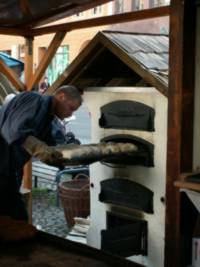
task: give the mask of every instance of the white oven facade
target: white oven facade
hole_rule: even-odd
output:
[[[106,229],[106,212],[114,210],[122,214],[126,214],[146,220],[148,224],[148,251],[147,256],[131,256],[130,259],[150,267],[160,267],[164,266],[164,248],[165,226],[165,205],[166,167],[167,126],[167,98],[158,92],[156,89],[148,87],[144,88],[107,87],[89,88],[84,91],[84,101],[88,108],[91,114],[91,133],[92,143],[98,143],[102,138],[113,135],[119,134],[132,135],[137,136],[149,142],[154,145],[154,167],[124,165],[120,166],[116,165],[112,168],[99,162],[95,163],[90,166],[90,183],[92,184],[91,191],[91,225],[87,237],[88,245],[101,249],[101,230]],[[99,126],[100,108],[105,104],[119,100],[130,100],[145,104],[151,107],[155,110],[155,116],[154,123],[155,131],[147,131],[116,129],[104,129]],[[144,186],[154,192],[153,205],[154,214],[151,214],[111,204],[103,203],[99,201],[100,186],[100,182],[107,179],[116,177],[121,178],[126,178]]]

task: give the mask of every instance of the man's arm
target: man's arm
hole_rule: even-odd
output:
[[[32,136],[29,136],[25,141],[23,145],[27,152],[32,155],[38,158],[45,163],[56,166],[60,167],[66,165],[71,165],[90,164],[100,160],[114,156],[119,156],[117,157],[132,155],[139,149],[134,144],[128,143],[105,143],[85,145],[64,145],[56,148],[48,146],[43,142]]]
[[[62,153],[58,151],[53,147],[51,147],[46,144],[35,137],[33,136],[28,136],[25,140],[22,146],[23,146],[26,151],[31,155],[36,157],[46,164],[56,166],[60,168],[63,168],[63,157]]]

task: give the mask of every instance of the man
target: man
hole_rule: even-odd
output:
[[[40,85],[39,89],[39,93],[44,94],[49,87],[50,85],[48,81],[48,79],[45,75],[44,80]]]
[[[55,115],[62,120],[67,117],[71,116],[74,111],[78,109],[82,102],[81,96],[78,90],[73,86],[63,86],[57,90],[54,96],[46,96],[31,92],[27,92],[19,94],[10,101],[7,105],[3,106],[0,115],[0,147],[1,151],[0,168],[0,215],[6,215],[18,220],[27,220],[27,214],[19,192],[20,183],[19,182],[23,174],[23,167],[28,160],[33,156],[35,156],[45,163],[56,166],[62,167],[62,154],[52,147],[55,143],[51,135],[52,127],[52,122]]]
[[[81,96],[78,90],[73,86],[64,86],[58,89],[54,96],[48,96],[42,95],[32,92],[27,92],[19,94],[12,99],[8,104],[2,106],[0,113],[0,182],[0,240],[12,241],[32,237],[35,233],[34,227],[28,226],[22,220],[27,221],[27,215],[25,207],[22,201],[19,189],[23,172],[23,167],[28,160],[33,156],[38,158],[45,163],[56,166],[61,167],[68,164],[92,163],[106,157],[116,155],[122,155],[135,152],[137,149],[136,145],[123,143],[114,144],[78,145],[72,148],[66,147],[60,152],[51,145],[56,145],[51,135],[52,129],[52,122],[55,116],[62,120],[67,117],[70,117],[74,111],[78,109],[82,102]]]

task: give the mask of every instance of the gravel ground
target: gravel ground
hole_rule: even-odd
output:
[[[61,237],[66,237],[66,236],[68,232],[67,224],[64,216],[64,212],[62,206],[57,207],[56,202],[56,191],[54,190],[36,188],[38,189],[33,189],[32,211],[33,221],[33,225],[37,226],[37,228],[45,232]]]

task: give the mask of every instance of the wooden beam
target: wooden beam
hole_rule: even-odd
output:
[[[200,192],[200,184],[198,183],[187,182],[181,181],[175,181],[174,184],[175,186],[180,188],[193,190],[196,191]]]
[[[182,90],[181,92],[182,84],[182,72],[183,62],[182,58],[183,32],[183,11],[184,5],[182,5],[181,0],[176,1],[171,1],[170,28],[170,42],[169,65],[169,78],[168,101],[168,133],[167,156],[167,166],[166,189],[166,213],[165,236],[165,267],[180,267],[180,197],[180,193],[174,186],[174,181],[178,179],[180,174],[181,142],[181,106]]]
[[[181,173],[180,176],[181,179],[179,180],[183,181],[187,181],[187,177],[188,178],[192,176],[199,176],[200,178],[200,170],[198,169],[196,170],[191,172]],[[200,182],[200,179],[199,180]]]
[[[175,180],[179,179],[181,172],[187,171],[191,171],[192,163],[192,149],[193,116],[194,77],[194,33],[195,29],[194,25],[195,17],[194,11],[192,7],[193,3],[189,0],[172,0],[171,3],[170,26],[170,43],[169,66],[168,112],[168,133],[167,156],[166,198],[166,213],[165,246],[165,267],[179,267],[186,266],[183,262],[184,253],[181,249],[181,241],[182,235],[180,232],[181,223],[180,219],[181,215],[181,208],[180,193],[174,186]],[[187,142],[192,147],[188,148]],[[183,132],[186,131],[187,135]]]
[[[25,39],[25,59],[24,72],[26,88],[27,89],[29,88],[29,84],[33,75],[33,38],[31,37]]]
[[[160,7],[156,8],[140,10],[141,11],[135,11],[119,14],[106,16],[90,19],[71,22],[58,25],[55,25],[46,27],[42,27],[37,29],[33,29],[31,33],[31,34],[35,36],[45,34],[47,34],[58,31],[71,31],[77,29],[87,28],[91,27],[107,25],[126,22],[133,21],[148,19],[157,17],[168,16],[170,11],[170,10],[169,6],[163,6],[165,7]]]
[[[23,172],[23,180],[22,184],[23,188],[30,190],[30,192],[28,195],[27,193],[26,201],[28,212],[29,219],[29,223],[32,223],[32,197],[31,192],[32,186],[32,161],[30,160],[24,165]],[[28,85],[33,74],[33,38],[26,38],[25,41],[25,68],[24,73],[25,71],[25,75],[26,91],[28,87]]]
[[[195,71],[195,66],[196,56],[195,52],[196,34],[196,8],[194,4],[189,0],[185,0],[184,21],[183,49],[183,75],[182,80],[183,78],[182,93],[182,116],[181,121],[182,119],[181,140],[181,172],[185,172],[192,171],[193,166],[193,133],[194,121],[193,123],[194,117],[194,105]]]
[[[23,29],[17,28],[10,28],[0,27],[0,34],[3,35],[9,35],[20,36],[24,36],[28,35],[27,32],[28,31]]]
[[[13,85],[16,89],[20,91],[25,89],[25,85],[21,82],[16,73],[4,63],[4,61],[0,59],[0,72],[2,72],[8,79]]]
[[[44,73],[52,59],[54,55],[64,38],[66,33],[64,32],[57,32],[54,37],[51,43],[48,48],[46,53],[39,64],[38,68],[37,68],[35,73],[31,79],[30,83],[28,85],[28,90],[31,90],[40,80],[44,74]]]
[[[95,7],[99,5],[102,5],[109,2],[114,1],[112,0],[97,0],[93,1],[88,1],[88,3],[73,3],[70,5],[65,6],[60,8],[58,8],[55,10],[53,10],[45,16],[38,18],[31,22],[31,27],[44,25],[45,24],[51,23],[58,20],[71,16],[80,12],[83,12],[87,10]],[[22,28],[22,26],[27,27],[27,25],[21,25]]]
[[[32,14],[31,11],[30,7],[29,2],[28,0],[20,0],[20,4],[19,2],[21,10],[24,17],[29,18],[27,17],[31,17]]]

